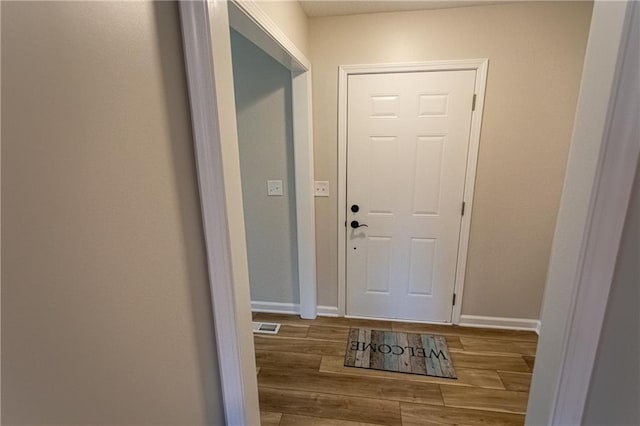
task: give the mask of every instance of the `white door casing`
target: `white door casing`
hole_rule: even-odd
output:
[[[448,322],[452,321],[452,304],[457,265],[472,114],[472,108],[476,79],[476,70],[461,70],[366,74],[350,75],[348,79],[346,257],[347,315],[423,321]],[[355,229],[350,224],[355,220],[368,226]],[[356,212],[351,211],[354,204],[360,209]]]
[[[297,251],[300,304],[293,309],[303,318],[312,320],[317,314],[317,306],[315,238],[315,212],[313,158],[313,137],[311,87],[311,63],[295,45],[269,17],[255,0],[233,0],[228,2],[229,20],[231,27],[291,71],[293,113],[292,117],[293,129],[295,181]],[[275,304],[261,301],[252,301],[252,307],[268,306],[267,311],[272,311]]]
[[[315,247],[313,196],[313,147],[311,113],[311,78],[310,63],[261,8],[255,1],[197,0],[180,3],[180,10],[200,196],[212,301],[212,309],[221,380],[220,386],[227,425],[258,425],[260,421],[251,320],[249,290],[237,140],[229,27],[231,23],[238,31],[292,71],[292,93],[295,112],[293,117],[296,183],[307,182],[296,186],[300,282],[301,293],[300,314],[307,319],[316,316]]]

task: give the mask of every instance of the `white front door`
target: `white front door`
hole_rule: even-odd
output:
[[[348,79],[346,256],[347,276],[347,315],[444,322],[451,322],[465,178],[476,70],[462,70],[350,75]]]

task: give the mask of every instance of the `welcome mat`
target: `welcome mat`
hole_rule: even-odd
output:
[[[445,337],[434,335],[387,331],[358,328],[351,328],[348,340],[344,366],[432,376],[446,378],[457,379],[448,348]]]

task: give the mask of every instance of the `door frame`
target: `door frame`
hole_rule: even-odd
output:
[[[296,218],[299,298],[299,306],[293,306],[293,311],[306,319],[314,319],[317,315],[315,215],[312,98],[312,85],[311,62],[260,7],[258,2],[251,0],[232,0],[228,2],[229,25],[290,71],[292,86],[292,109]],[[252,306],[258,310],[262,306],[268,306],[267,311],[273,312],[273,308],[283,304],[258,301],[252,301]]]
[[[462,217],[458,249],[454,289],[456,303],[453,307],[451,322],[456,325],[460,322],[470,230],[480,137],[488,67],[488,58],[478,59],[430,61],[426,62],[343,65],[339,67],[338,96],[338,268],[338,314],[346,317],[346,227],[347,207],[346,203],[347,181],[347,133],[348,79],[349,75],[441,71],[451,71],[472,70],[476,71],[475,88],[476,101],[471,120],[469,147],[466,166],[464,191],[465,213]]]
[[[303,318],[314,318],[316,314],[315,211],[313,192],[313,157],[311,79],[310,63],[254,0],[195,0],[179,2],[186,70],[205,243],[223,406],[227,425],[259,425],[260,421],[254,349],[240,168],[230,38],[231,25],[292,71],[293,128],[300,287],[300,313]]]
[[[565,178],[553,242],[541,316],[541,327],[525,425],[566,425],[581,424],[587,400],[617,261],[635,175],[639,169],[640,147],[637,119],[640,110],[637,100],[637,76],[640,69],[637,59],[640,22],[640,6],[637,1],[623,2],[595,2],[590,27]]]

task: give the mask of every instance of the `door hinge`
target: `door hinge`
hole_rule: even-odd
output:
[[[477,96],[478,95],[474,94],[472,100],[472,111],[475,111],[476,106],[476,102]]]
[[[456,295],[454,292],[453,296],[452,305],[455,306],[456,302]]]
[[[461,215],[464,216],[466,203],[464,200],[462,203],[461,211]]]

